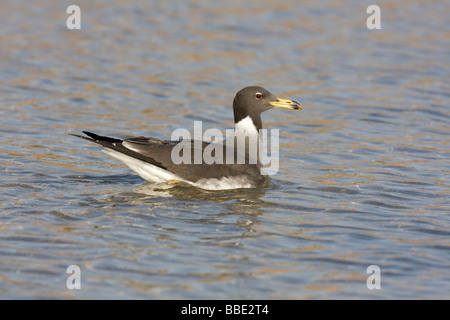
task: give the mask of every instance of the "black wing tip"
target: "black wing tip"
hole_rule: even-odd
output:
[[[69,135],[70,135],[88,140],[99,142],[118,143],[122,142],[123,140],[110,137],[103,136],[87,131],[82,131],[86,136],[81,135],[79,134],[69,133]]]
[[[103,139],[101,138],[106,138],[108,137],[103,137],[97,134],[87,131],[82,131],[83,133],[93,139],[98,141],[102,141]]]
[[[123,140],[109,137],[103,136],[90,132],[86,131],[81,131],[87,136],[79,135],[80,134],[68,133],[70,135],[84,139],[101,145],[104,147],[109,148],[129,156],[151,164],[161,168],[167,170],[167,168],[157,161],[152,158],[139,153],[129,149],[122,145]]]

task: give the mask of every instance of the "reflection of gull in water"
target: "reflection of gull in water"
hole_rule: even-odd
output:
[[[170,189],[175,187],[165,183],[145,183],[133,189],[133,192],[141,194],[150,197],[171,197]]]
[[[195,214],[195,220],[202,216],[202,219],[209,217],[214,220],[221,220],[229,216],[233,216],[233,220],[238,219],[235,223],[241,227],[250,228],[254,223],[254,217],[263,214],[265,210],[273,207],[272,203],[262,199],[266,192],[266,188],[260,188],[248,189],[244,192],[236,190],[209,191],[187,185],[179,184],[171,186],[164,183],[146,183],[133,189],[131,194],[128,192],[116,195],[115,198],[120,197],[122,202],[138,202],[148,204],[151,208],[158,207],[158,208],[176,206],[179,202],[173,202],[169,199],[182,200],[188,211],[199,213],[200,215]],[[247,219],[251,217],[252,222],[248,223]],[[186,218],[191,217],[193,216],[188,214]],[[220,204],[218,207],[214,203]]]
[[[133,192],[152,197],[172,197],[180,199],[193,199],[201,201],[228,202],[234,200],[249,203],[267,204],[269,204],[264,201],[260,199],[266,192],[265,188],[261,188],[247,189],[245,193],[240,190],[232,190],[210,191],[198,188],[192,188],[192,186],[181,182],[170,184],[163,182],[161,183],[146,183],[133,189]]]

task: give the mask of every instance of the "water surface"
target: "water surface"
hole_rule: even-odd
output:
[[[0,298],[247,299],[394,299],[450,299],[450,217],[450,120],[449,97],[450,61],[448,4],[425,1],[402,3],[381,0],[382,30],[367,30],[366,25],[368,2],[299,1],[231,1],[215,3],[208,1],[113,1],[104,2],[76,1],[81,9],[81,30],[66,29],[68,0],[55,6],[53,1],[8,1],[2,5],[0,27]],[[209,192],[181,185],[166,189],[146,183],[122,164],[104,155],[96,146],[66,134],[89,130],[116,135],[146,135],[167,139],[177,127],[192,130],[194,120],[203,120],[203,128],[233,128],[232,101],[235,93],[245,85],[262,85],[277,95],[294,99],[302,103],[303,111],[271,110],[262,115],[265,127],[280,129],[280,169],[266,188]],[[81,268],[82,290],[68,290],[66,268],[73,263]],[[381,290],[368,290],[366,268],[377,264],[381,271]]]

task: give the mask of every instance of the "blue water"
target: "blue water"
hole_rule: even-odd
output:
[[[403,3],[384,1],[378,3],[381,9],[381,30],[368,30],[366,24],[368,2],[313,1],[300,4],[295,1],[231,1],[215,3],[208,1],[114,1],[103,3],[76,1],[81,9],[81,30],[66,29],[68,1],[56,6],[50,1],[6,1],[0,13],[0,298],[191,299],[450,299],[450,160],[450,87],[450,18],[447,4],[418,1]],[[144,135],[167,139],[177,127],[192,130],[194,120],[203,120],[203,128],[233,128],[232,100],[238,89],[253,84],[261,85],[277,95],[298,100],[303,111],[271,110],[263,114],[264,127],[280,129],[280,169],[266,188],[210,192],[180,185],[164,190],[143,181],[125,166],[103,154],[96,146],[67,134],[88,130],[115,135]],[[81,290],[69,290],[66,285],[69,265],[81,267]],[[379,265],[381,289],[367,289],[368,266]]]

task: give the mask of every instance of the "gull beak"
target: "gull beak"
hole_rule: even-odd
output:
[[[291,100],[277,97],[277,101],[269,102],[269,104],[276,108],[285,108],[293,110],[301,110],[302,108],[298,102]]]

